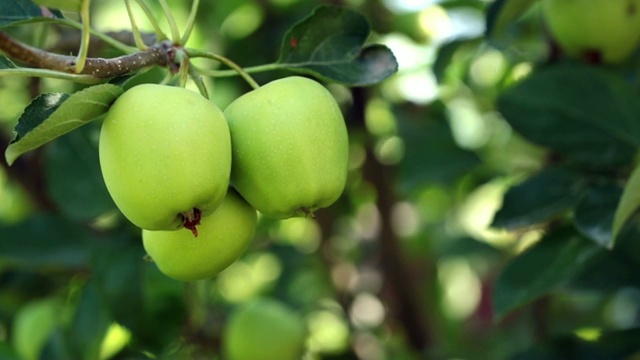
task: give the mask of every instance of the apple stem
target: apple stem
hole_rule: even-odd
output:
[[[194,208],[181,214],[183,219],[183,227],[190,230],[193,233],[194,237],[198,237],[197,225],[200,225],[201,217],[201,212],[198,208]]]

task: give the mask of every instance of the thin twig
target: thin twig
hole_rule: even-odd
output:
[[[162,42],[150,47],[144,51],[108,59],[102,58],[87,58],[85,66],[81,74],[90,75],[96,78],[105,79],[127,74],[152,65],[165,66],[170,65],[173,48],[171,42]],[[75,73],[76,57],[57,54],[32,47],[10,37],[6,33],[0,32],[0,50],[8,57],[34,67],[52,70],[67,73]]]

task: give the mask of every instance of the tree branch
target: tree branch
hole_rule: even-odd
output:
[[[433,279],[434,273],[416,275],[410,270],[398,236],[394,233],[391,222],[391,209],[397,200],[393,186],[393,177],[392,170],[379,162],[368,144],[366,160],[363,166],[363,177],[376,188],[377,196],[377,206],[380,213],[381,224],[379,239],[379,253],[385,288],[388,292],[390,307],[403,326],[409,343],[413,349],[420,353],[426,352],[433,343],[433,338],[428,316],[420,300],[420,293],[416,283],[416,277],[423,279]],[[364,130],[364,111],[368,97],[366,89],[360,88],[353,88],[352,93],[354,101],[353,110],[353,119],[357,121],[359,126]]]
[[[139,69],[154,65],[163,66],[172,65],[175,52],[173,45],[170,41],[164,41],[148,48],[147,50],[110,59],[100,58],[88,58],[81,74],[88,75],[102,79],[110,78],[127,74]],[[75,67],[76,57],[57,54],[30,46],[10,37],[6,33],[0,32],[0,50],[8,57],[34,67],[75,74]]]

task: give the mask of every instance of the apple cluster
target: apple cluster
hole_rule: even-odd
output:
[[[233,263],[247,248],[253,237],[257,222],[257,210],[265,216],[278,219],[312,215],[315,210],[329,206],[339,198],[346,184],[348,152],[348,135],[340,109],[330,92],[318,82],[303,77],[293,76],[276,80],[239,97],[222,112],[217,106],[197,93],[184,88],[154,84],[144,84],[133,87],[118,98],[107,113],[102,126],[99,143],[100,166],[109,193],[124,216],[141,229],[145,250],[164,274],[175,279],[189,281],[213,276]]]

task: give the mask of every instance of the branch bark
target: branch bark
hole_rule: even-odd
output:
[[[88,58],[81,74],[88,75],[101,79],[111,78],[127,74],[152,65],[165,66],[172,65],[175,52],[173,45],[169,40],[154,45],[143,51],[108,59],[102,58]],[[76,57],[57,54],[27,45],[9,36],[5,33],[0,32],[0,50],[8,57],[32,67],[47,69],[67,73],[75,74]]]
[[[432,344],[433,338],[429,324],[427,315],[421,302],[419,292],[415,282],[416,276],[411,273],[401,247],[400,240],[393,230],[391,222],[391,209],[397,200],[393,186],[390,168],[380,163],[371,150],[371,146],[367,146],[367,155],[363,170],[364,178],[376,188],[377,198],[377,205],[380,215],[379,255],[384,279],[384,285],[388,292],[392,311],[398,318],[403,326],[408,341],[413,349],[420,353],[426,352]],[[353,118],[359,122],[359,126],[364,127],[364,110],[367,99],[366,89],[360,88],[354,88],[352,92],[354,100],[354,111]]]

